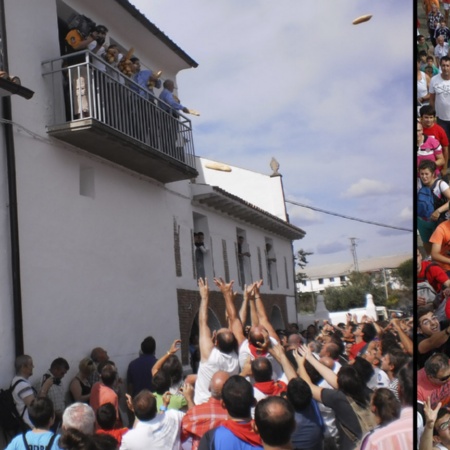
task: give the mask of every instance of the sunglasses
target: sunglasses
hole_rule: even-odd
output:
[[[449,427],[450,423],[450,419],[445,422],[444,422],[439,425],[439,429],[443,431],[447,429]]]
[[[446,376],[441,378],[435,377],[434,378],[442,382],[447,381],[449,378],[450,380],[450,374]]]

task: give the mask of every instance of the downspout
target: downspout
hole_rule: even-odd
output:
[[[11,248],[11,268],[13,295],[13,310],[14,332],[15,354],[17,356],[24,353],[21,286],[20,271],[19,229],[18,224],[17,192],[16,173],[15,151],[13,129],[12,123],[3,123],[6,149],[8,185],[9,209]],[[3,70],[8,72],[8,61],[6,31],[5,10],[4,0],[0,0],[3,61]],[[2,100],[2,118],[6,120],[12,121],[11,97],[5,96]]]

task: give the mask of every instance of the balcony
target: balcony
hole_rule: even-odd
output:
[[[191,123],[189,119],[181,114],[176,117],[162,109],[158,100],[149,92],[95,55],[86,50],[43,62],[43,74],[49,84],[49,90],[52,94],[52,113],[51,122],[47,126],[48,134],[97,156],[164,183],[194,178],[198,175],[195,166],[195,157]],[[73,64],[74,57],[81,63]]]

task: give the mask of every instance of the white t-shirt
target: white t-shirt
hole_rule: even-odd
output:
[[[181,423],[184,413],[171,409],[162,414],[158,414],[155,418],[147,422],[138,421],[133,429],[127,432],[122,438],[120,450],[146,450],[150,449],[155,450],[180,450],[180,441]]]
[[[367,387],[373,390],[382,387],[389,388],[390,381],[388,376],[385,371],[377,367],[374,367],[374,374],[371,378],[367,384]]]
[[[247,339],[243,341],[239,349],[239,364],[242,370],[247,360],[248,356],[250,356],[252,361],[254,358],[250,351],[249,345],[249,341]],[[276,381],[282,378],[283,374],[283,370],[280,364],[269,354],[264,356],[271,362],[272,366],[273,373],[271,378]],[[279,344],[274,338],[270,337],[271,343],[274,346]]]
[[[218,371],[224,371],[230,374],[230,376],[239,374],[239,366],[238,357],[235,352],[228,354],[223,353],[214,347],[211,352],[210,356],[206,362],[200,362],[198,372],[197,379],[195,385],[194,403],[197,405],[206,402],[211,397],[211,393],[209,390],[210,383],[213,375]]]
[[[444,80],[441,75],[442,74],[438,74],[431,78],[429,87],[429,91],[431,94],[435,94],[435,107],[437,116],[441,119],[446,121],[450,121],[450,80]]]

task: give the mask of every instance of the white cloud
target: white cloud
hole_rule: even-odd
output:
[[[196,154],[265,173],[272,155],[279,161],[287,198],[325,209],[382,223],[407,220],[405,209],[412,208],[412,144],[413,40],[411,34],[412,11],[407,1],[387,2],[352,1],[334,2],[319,0],[305,4],[298,0],[284,0],[281,4],[265,1],[260,2],[189,0],[171,2],[173,10],[168,8],[167,0],[130,0],[157,26],[199,63],[199,68],[181,71],[176,79],[183,104],[201,111],[201,116],[192,118]],[[413,246],[408,232],[395,236],[382,235],[376,227],[333,217],[304,208],[288,206],[291,222],[307,231],[305,238],[294,246],[314,249],[325,240],[332,243],[353,236],[371,238],[359,243],[358,251],[361,256],[391,254],[397,247],[402,254]],[[351,257],[349,251],[310,256],[311,265],[320,265]],[[353,27],[352,19],[366,13],[373,13],[372,21]],[[361,200],[370,195],[370,203]]]
[[[361,197],[375,195],[383,195],[389,193],[391,189],[390,186],[388,186],[379,181],[364,178],[351,185],[349,189],[343,194],[343,197]]]

